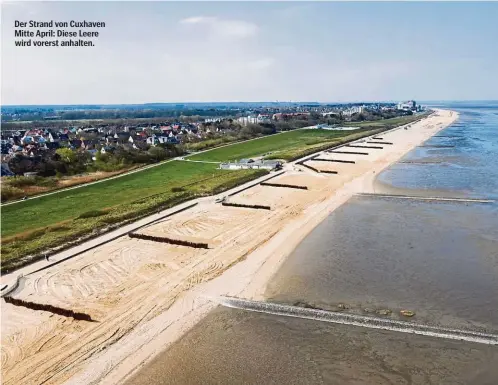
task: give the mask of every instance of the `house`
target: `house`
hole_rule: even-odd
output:
[[[54,132],[49,132],[48,135],[48,141],[52,143],[57,142],[60,140],[59,136],[60,135]]]
[[[114,138],[117,139],[118,143],[123,143],[129,140],[130,134],[126,132],[117,132],[116,134],[115,132]]]
[[[23,151],[23,147],[18,145],[14,145],[9,149],[9,153],[12,154],[19,153]]]
[[[103,154],[109,153],[113,153],[115,151],[115,147],[109,146],[105,146],[101,148],[100,152]]]
[[[269,123],[271,120],[271,116],[266,114],[259,114],[257,118],[257,123]]]
[[[46,143],[45,144],[45,148],[49,150],[55,150],[61,147],[59,142],[48,142]]]
[[[1,169],[0,176],[13,176],[15,175],[10,169],[7,163],[2,163],[1,165]]]
[[[96,150],[98,149],[88,149],[90,150],[86,150],[91,156],[94,161],[96,160],[96,156],[98,151]]]
[[[140,140],[142,141],[135,141],[133,144],[133,148],[137,150],[146,151],[149,147],[145,140]]]
[[[10,151],[13,146],[12,144],[6,141],[2,141],[1,146],[1,154],[9,154]]]
[[[85,139],[81,141],[81,148],[82,148],[86,150],[91,150],[96,149],[96,147],[99,143],[99,141],[95,139]]]
[[[82,146],[82,141],[79,139],[73,139],[69,141],[69,147],[73,149],[81,148]]]

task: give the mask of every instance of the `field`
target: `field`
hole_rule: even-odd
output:
[[[271,152],[272,157],[277,157],[281,154],[303,150],[310,147],[336,141],[341,138],[352,133],[345,131],[330,131],[318,129],[301,129],[274,135],[268,136],[258,139],[216,149],[201,154],[189,156],[189,159],[193,160],[216,161],[233,161],[263,155]]]
[[[189,156],[188,159],[195,160],[212,161],[223,162],[232,161],[264,155],[268,159],[276,159],[293,160],[313,152],[318,151],[329,146],[338,145],[345,141],[351,140],[366,134],[374,134],[378,131],[417,121],[423,117],[422,115],[413,116],[408,116],[384,120],[346,123],[344,126],[361,127],[361,130],[349,131],[335,131],[319,129],[300,129],[264,137],[262,138],[219,148],[201,154]]]
[[[105,182],[59,193],[2,207],[2,270],[14,267],[26,256],[38,253],[48,248],[60,245],[76,238],[92,233],[97,229],[122,223],[177,204],[195,197],[213,194],[230,188],[264,174],[264,171],[224,171],[216,169],[216,165],[175,161],[148,170]]]
[[[428,115],[427,113],[423,113],[423,114],[404,116],[388,119],[375,121],[353,122],[345,123],[344,126],[377,128],[389,126],[390,127],[395,127],[401,125],[408,124],[416,121]]]

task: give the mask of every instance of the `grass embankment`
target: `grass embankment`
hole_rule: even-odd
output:
[[[35,258],[31,257],[51,249],[55,251],[79,238],[95,234],[100,230],[117,226],[196,197],[219,193],[267,173],[261,170],[228,171],[216,169],[216,165],[175,161],[148,170],[92,185],[2,207],[2,271],[27,264]]]
[[[319,129],[300,129],[273,135],[263,137],[258,139],[219,148],[199,154],[189,156],[188,159],[194,160],[223,162],[232,161],[259,156],[266,154],[264,159],[281,159],[289,161],[294,160],[312,153],[338,145],[348,141],[370,135],[375,133],[419,120],[426,115],[419,115],[415,116],[408,116],[376,121],[346,123],[345,126],[362,127],[358,130],[350,131],[338,131]]]
[[[188,159],[206,161],[216,161],[221,162],[228,161],[232,161],[259,156],[271,152],[271,156],[283,157],[279,155],[294,150],[299,150],[308,147],[323,144],[326,142],[332,141],[345,135],[343,131],[329,131],[318,129],[301,129],[264,137],[262,138],[216,149],[200,154],[189,156]]]
[[[22,176],[12,177],[2,177],[1,181],[2,185],[1,196],[2,202],[19,199],[25,196],[29,197],[62,189],[105,179],[125,173],[143,166],[141,165],[134,165],[118,171],[103,172],[101,171],[84,175],[69,176],[60,178],[54,177],[26,177]]]
[[[374,121],[352,122],[348,122],[343,124],[343,126],[349,127],[360,127],[379,128],[388,126],[393,128],[402,125],[408,124],[419,120],[429,115],[429,112],[415,115],[404,116],[393,118],[381,120]]]
[[[239,143],[213,150],[200,154],[189,156],[188,159],[195,160],[224,162],[233,161],[265,155],[265,159],[281,159],[290,161],[314,152],[322,150],[352,139],[365,135],[372,131],[367,128],[365,129],[350,131],[337,131],[318,129],[310,129],[296,130],[264,137],[260,139]]]

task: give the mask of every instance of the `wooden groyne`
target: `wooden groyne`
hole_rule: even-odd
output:
[[[224,206],[233,207],[247,208],[254,209],[258,209],[271,210],[271,207],[267,205],[253,205],[237,203],[226,202],[222,202],[223,207]]]
[[[383,140],[383,137],[372,137],[372,139],[377,140]]]
[[[240,193],[256,186],[264,182],[272,179],[284,174],[285,172],[286,171],[282,171],[277,173],[276,174],[269,177],[262,181],[259,181],[251,184],[245,187],[227,195],[228,196],[232,196],[236,195]]]
[[[343,151],[327,151],[328,153],[343,154],[360,155],[368,155],[370,154],[365,152],[361,152],[349,151],[351,152]]]
[[[383,147],[379,146],[372,146],[356,145],[348,145],[345,147],[357,148],[374,149],[383,149]]]
[[[320,171],[314,167],[311,166],[304,163],[299,163],[303,166],[309,169],[310,169],[315,172],[319,173]]]
[[[274,187],[289,188],[305,190],[309,190],[307,186],[295,185],[288,184],[272,183],[271,183],[264,182],[260,184],[263,186]]]
[[[155,236],[143,234],[135,233],[130,233],[127,235],[131,238],[146,240],[162,243],[184,246],[195,248],[200,248],[207,249],[209,248],[209,244],[205,242],[198,242],[179,239],[172,238],[167,236]]]
[[[66,309],[46,304],[41,304],[14,298],[9,296],[5,296],[4,299],[7,303],[17,306],[24,307],[32,310],[45,311],[62,316],[72,318],[76,320],[93,321],[90,315],[85,313],[75,312],[69,309]]]
[[[345,163],[354,164],[357,162],[350,160],[346,160],[332,159],[328,159],[316,158],[312,160],[315,161],[331,162],[340,163]]]
[[[367,141],[367,144],[378,144],[393,145],[393,143],[392,142],[378,141],[377,142],[371,141]]]

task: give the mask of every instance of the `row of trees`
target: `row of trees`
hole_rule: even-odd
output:
[[[8,164],[11,171],[18,175],[22,175],[28,172],[36,172],[38,175],[47,177],[52,176],[73,175],[87,172],[102,171],[116,171],[130,166],[136,164],[146,164],[158,162],[166,159],[182,155],[184,151],[182,147],[169,144],[163,144],[156,147],[152,147],[145,151],[129,149],[119,146],[111,153],[104,154],[97,152],[94,160],[89,152],[81,150],[76,151],[68,148],[62,148],[58,149],[54,152],[47,151],[42,155],[31,157],[20,154],[15,155],[10,159]]]

